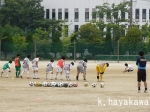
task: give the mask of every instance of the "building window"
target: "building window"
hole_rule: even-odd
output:
[[[121,11],[121,20],[124,21],[125,19],[125,12]]]
[[[89,8],[85,8],[85,22],[89,22]]]
[[[107,12],[107,22],[110,22],[111,18],[111,12]]]
[[[135,21],[138,22],[139,22],[139,9],[135,9]]]
[[[75,8],[75,15],[74,15],[75,17],[74,21],[77,22],[79,22],[79,9],[77,8]]]
[[[142,9],[142,22],[146,22],[146,9]]]
[[[74,31],[77,32],[79,28],[79,26],[77,25],[74,26]]]
[[[52,19],[56,19],[55,9],[52,9]]]
[[[65,21],[68,22],[68,9],[66,7],[65,12],[65,16],[64,14],[65,18]]]
[[[62,20],[62,9],[58,9],[58,20]]]
[[[49,19],[49,13],[50,13],[48,8],[47,10],[46,8],[46,19]]]
[[[92,8],[92,20],[96,20],[96,9],[94,8]]]

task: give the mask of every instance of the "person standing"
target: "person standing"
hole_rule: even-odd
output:
[[[18,53],[14,61],[15,63],[16,74],[16,78],[19,78],[21,70],[20,67],[21,69],[20,56]]]
[[[30,79],[29,74],[29,67],[30,59],[29,61],[30,55],[27,55],[26,58],[24,58],[22,66],[22,70],[23,69],[21,74],[20,77],[21,79],[22,77],[22,76],[24,73],[25,71],[27,74],[27,79]]]
[[[38,76],[38,64],[40,56],[38,55],[36,55],[36,59],[35,57],[32,62],[33,74],[33,79],[39,79]]]
[[[144,56],[144,52],[142,51],[140,51],[139,54],[140,57],[137,59],[136,64],[138,67],[137,76],[138,86],[138,90],[139,94],[140,92],[141,87],[140,89],[141,86],[141,81],[145,82],[144,83],[144,87],[145,87],[144,93],[147,93],[147,88],[146,75],[146,65],[147,61],[145,57]]]

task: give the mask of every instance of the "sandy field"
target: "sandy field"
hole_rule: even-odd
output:
[[[123,73],[124,67],[125,69],[124,63],[126,63],[122,61],[118,62],[120,63],[107,61],[110,65],[106,70],[103,79],[105,84],[104,88],[100,88],[100,82],[97,82],[96,77],[95,65],[96,67],[97,62],[93,61],[89,61],[87,64],[87,73],[88,87],[84,87],[84,83],[82,74],[80,74],[79,81],[75,81],[76,73],[76,68],[78,61],[76,61],[74,66],[71,71],[71,75],[72,82],[78,82],[78,87],[67,88],[61,87],[63,88],[55,87],[30,87],[29,84],[30,81],[35,82],[45,82],[43,81],[51,82],[51,80],[45,80],[45,68],[48,62],[49,61],[39,61],[39,77],[40,79],[26,79],[26,74],[23,75],[23,79],[15,78],[15,68],[13,62],[11,68],[12,72],[9,78],[6,78],[6,73],[4,73],[2,78],[0,78],[0,112],[150,112],[150,93],[149,89],[150,81],[150,62],[147,63],[147,75],[148,89],[148,93],[144,93],[144,87],[143,82],[141,88],[141,93],[137,93],[137,79],[136,75],[137,67],[134,61],[126,62],[134,67],[134,71],[131,73]],[[98,83],[96,88],[92,88],[91,84],[94,82]],[[54,63],[54,72],[53,79],[56,72],[56,66],[57,60]],[[7,62],[5,61],[0,61],[0,68]],[[31,78],[33,75],[31,65],[30,68],[30,74]],[[63,81],[67,82],[66,81],[65,76],[63,73]],[[61,82],[58,77],[58,80],[52,80],[57,82]],[[70,63],[72,61],[66,61],[66,63]]]

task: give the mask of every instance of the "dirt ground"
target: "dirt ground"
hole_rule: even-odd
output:
[[[11,68],[12,72],[9,78],[5,78],[6,73],[4,73],[2,78],[0,78],[0,112],[101,112],[150,112],[150,90],[148,93],[144,93],[144,87],[142,82],[141,93],[137,93],[137,79],[136,75],[137,67],[134,61],[127,62],[134,67],[134,71],[131,73],[123,73],[124,67],[125,69],[124,63],[126,62],[121,61],[119,63],[115,62],[105,61],[109,62],[110,66],[106,70],[103,79],[105,84],[104,88],[100,88],[100,82],[97,82],[96,77],[95,65],[96,67],[97,62],[93,61],[89,61],[87,64],[87,73],[88,87],[84,87],[84,83],[83,78],[81,73],[78,81],[75,80],[76,72],[76,68],[78,61],[76,61],[74,66],[71,71],[71,76],[72,82],[78,82],[78,87],[69,88],[49,87],[30,87],[29,84],[30,81],[35,82],[45,82],[43,81],[51,82],[51,80],[45,80],[45,68],[48,62],[49,61],[39,61],[39,77],[40,79],[26,79],[26,74],[23,75],[23,79],[15,78],[15,73],[14,64],[13,62]],[[150,64],[148,61],[147,68],[147,73],[148,91],[150,86]],[[98,83],[96,88],[92,88],[91,84],[94,82]],[[56,72],[56,66],[57,60],[54,63],[54,72],[53,79]],[[7,62],[5,61],[0,61],[0,68]],[[31,65],[30,68],[30,74],[31,78],[33,75]],[[63,81],[66,82],[64,73],[63,75]],[[59,79],[57,80],[52,80],[57,82],[61,82]],[[69,63],[72,61],[67,61],[65,62]]]

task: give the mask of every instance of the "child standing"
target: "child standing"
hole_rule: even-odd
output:
[[[36,58],[34,58],[32,62],[33,74],[33,79],[39,79],[38,76],[38,64],[40,56],[38,55],[37,54]]]
[[[15,62],[16,75],[16,78],[19,78],[21,70],[20,71],[21,66],[20,59],[20,55],[18,53],[17,55],[14,62]]]

